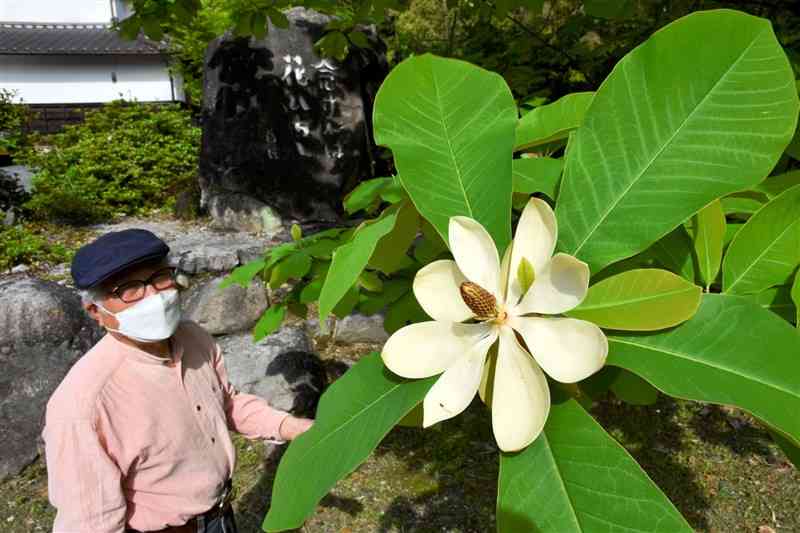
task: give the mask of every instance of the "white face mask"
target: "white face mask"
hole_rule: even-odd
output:
[[[117,313],[111,312],[98,303],[98,307],[110,315],[114,316],[119,323],[119,329],[106,328],[107,330],[117,332],[133,340],[144,343],[160,341],[171,337],[175,331],[181,318],[181,308],[178,291],[173,289],[154,294],[143,299],[131,307]]]

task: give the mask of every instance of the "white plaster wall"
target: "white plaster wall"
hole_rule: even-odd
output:
[[[89,103],[106,102],[117,99],[144,101],[172,101],[173,97],[169,74],[163,58],[156,56],[66,56],[0,55],[0,87],[17,91],[17,97],[30,104],[51,103]],[[175,100],[183,100],[179,82],[174,84]],[[116,82],[112,82],[112,73],[116,73]]]
[[[0,21],[7,22],[58,22],[71,23],[110,22],[112,16],[111,9],[111,2],[107,0],[0,0]]]

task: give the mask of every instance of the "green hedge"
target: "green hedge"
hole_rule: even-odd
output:
[[[190,113],[174,104],[162,105],[127,103],[118,100],[88,114],[83,124],[65,127],[64,132],[38,139],[17,158],[38,171],[33,180],[35,192],[24,208],[35,218],[79,223],[94,222],[122,214],[138,214],[171,205],[177,192],[188,187],[195,178],[200,139],[200,129],[192,125]]]

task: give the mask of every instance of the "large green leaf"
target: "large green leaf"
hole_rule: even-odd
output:
[[[665,393],[682,398],[731,405],[747,410],[800,442],[800,381],[796,378],[800,373],[800,335],[789,323],[744,297],[706,293],[698,311],[693,318],[676,328],[664,332],[644,334],[616,334],[609,337],[608,364],[625,368],[639,375]]]
[[[790,294],[796,310],[795,321],[797,328],[800,329],[800,271],[799,269],[795,275],[793,284],[791,290]]]
[[[343,205],[347,213],[351,214],[363,209],[367,209],[377,203],[382,190],[393,182],[393,179],[389,177],[381,177],[364,181],[346,195],[343,201]]]
[[[421,264],[425,264],[430,263],[444,254],[449,252],[445,243],[432,225],[426,220],[422,218],[421,229],[422,239],[417,240],[415,245],[413,254],[416,260]]]
[[[280,462],[273,485],[270,508],[262,526],[265,531],[280,531],[300,527],[305,519],[313,512],[318,502],[336,483],[363,462],[393,426],[419,403],[438,376],[421,380],[405,380],[394,375],[384,368],[379,354],[373,353],[364,357],[343,376],[330,386],[320,400],[315,422],[311,429],[293,441]]]
[[[383,284],[383,289],[380,293],[374,294],[367,293],[361,294],[358,306],[359,311],[366,315],[372,315],[382,310],[388,305],[394,302],[410,290],[410,280],[399,278],[389,280]]]
[[[518,193],[530,194],[537,193],[542,193],[555,200],[557,195],[557,190],[561,175],[563,164],[563,160],[544,157],[514,159],[512,163],[513,179],[513,192]]]
[[[312,264],[312,259],[309,254],[302,250],[289,255],[274,266],[270,277],[269,286],[274,289],[277,288],[290,279],[300,279],[308,273]]]
[[[653,405],[658,399],[658,390],[637,375],[624,369],[617,367],[606,367],[619,371],[610,385],[610,390],[621,400],[632,405]]]
[[[796,170],[775,176],[768,177],[756,186],[754,190],[764,193],[771,199],[782,193],[789,188],[794,186],[800,184],[800,170]]]
[[[742,222],[733,223],[729,222],[726,226],[726,231],[723,246],[725,250],[730,244],[735,236],[741,229],[745,224]]]
[[[789,285],[782,285],[784,286],[772,287],[756,294],[742,295],[744,297],[753,301],[763,308],[775,313],[780,316],[788,322],[796,322],[796,306],[792,299]]]
[[[447,243],[449,218],[456,215],[469,216],[482,224],[492,236],[501,253],[510,241],[512,181],[511,163],[517,112],[511,92],[502,77],[462,61],[441,58],[427,54],[405,60],[393,69],[382,85],[376,97],[373,122],[376,142],[392,149],[400,181],[422,216],[431,222]]]
[[[286,314],[287,306],[283,304],[274,304],[265,311],[253,329],[253,338],[254,342],[258,342],[275,331],[281,326]]]
[[[749,191],[734,193],[725,197],[720,200],[724,214],[727,215],[751,215],[760,209],[767,200],[767,196],[759,192]]]
[[[551,104],[540,106],[525,115],[520,119],[516,129],[515,151],[522,150],[549,143],[553,141],[566,138],[571,131],[580,126],[586,111],[594,95],[593,91],[566,95]]]
[[[592,322],[603,328],[637,331],[657,330],[680,324],[693,316],[699,306],[702,291],[700,287],[669,271],[657,269],[635,269],[606,278],[590,287],[586,297],[580,305],[567,313],[567,315]]]
[[[226,288],[235,283],[245,288],[249,286],[253,278],[264,270],[266,263],[263,259],[258,259],[249,262],[234,269],[220,284],[218,288],[221,290]]]
[[[414,263],[407,253],[418,233],[420,223],[418,213],[412,204],[407,201],[400,204],[396,222],[392,231],[380,239],[376,246],[375,250],[369,260],[369,266],[381,271],[385,274],[390,274],[407,267]]]
[[[653,257],[658,264],[679,275],[690,281],[694,281],[695,277],[695,270],[691,239],[683,226],[680,226],[652,245],[645,253]]]
[[[388,306],[384,322],[384,329],[390,334],[409,324],[422,321],[429,320],[428,316],[421,307],[418,302],[412,291],[410,290]]]
[[[571,134],[557,208],[560,249],[589,263],[593,271],[643,250],[714,199],[755,185],[770,171],[793,134],[798,112],[798,100],[791,67],[767,20],[728,10],[693,13],[663,28],[621,60],[596,93],[580,127]]]
[[[796,185],[777,196],[751,217],[736,235],[728,248],[723,265],[723,292],[735,294],[757,293],[771,286],[782,284],[787,282],[800,261],[800,185]]]
[[[629,454],[573,399],[552,405],[544,431],[526,450],[515,454],[501,454],[497,509],[497,530],[501,533],[531,532],[544,533],[654,532],[675,533],[692,531],[678,511]]]
[[[355,283],[371,257],[379,240],[392,230],[396,222],[398,214],[398,207],[390,207],[379,219],[363,225],[354,235],[351,241],[339,247],[333,254],[331,265],[327,272],[319,298],[319,318],[321,325],[336,305],[348,292]]]
[[[789,144],[786,149],[786,153],[791,157],[796,160],[800,160],[800,127],[798,127],[792,140]],[[800,86],[797,87],[800,89]]]
[[[715,200],[698,212],[694,219],[695,226],[693,235],[694,249],[697,256],[701,278],[707,289],[712,284],[718,275],[722,259],[723,246],[726,228],[726,221],[722,206],[719,200]]]

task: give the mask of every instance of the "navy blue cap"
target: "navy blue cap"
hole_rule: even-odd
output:
[[[142,229],[128,229],[120,231],[107,233],[79,249],[74,256],[71,267],[71,273],[76,287],[80,289],[88,289],[97,285],[128,268],[148,261],[162,259],[167,256],[169,249],[165,242],[149,231]]]

